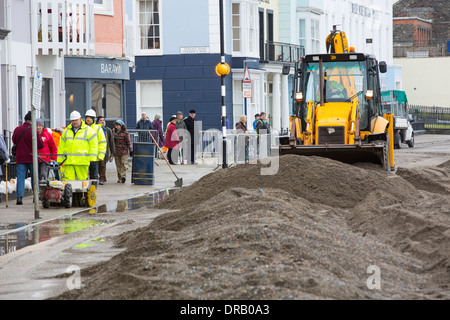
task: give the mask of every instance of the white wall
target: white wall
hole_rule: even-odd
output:
[[[378,61],[386,61],[388,65],[393,63],[393,53],[392,48],[393,42],[392,29],[392,0],[375,1],[369,0],[325,0],[323,9],[325,18],[323,26],[321,29],[321,40],[323,43],[323,50],[325,50],[325,40],[333,25],[338,25],[338,29],[345,32],[350,46],[355,47],[356,51],[375,55]],[[366,39],[373,39],[373,44],[366,43]]]
[[[394,63],[402,66],[402,75],[403,89],[406,93],[410,104],[445,107],[450,107],[450,79],[448,76],[448,70],[450,70],[450,57],[443,57],[439,58],[408,58],[394,59]]]

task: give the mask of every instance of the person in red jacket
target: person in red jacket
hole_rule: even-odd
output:
[[[177,118],[172,116],[169,121],[169,124],[166,133],[165,142],[164,146],[168,148],[167,155],[168,160],[171,165],[173,165],[177,164],[178,160],[178,156],[179,144],[182,140],[182,138],[180,139],[177,134],[176,125]],[[172,151],[175,150],[175,152]]]
[[[22,205],[23,203],[22,199],[24,194],[26,174],[28,170],[32,178],[32,185],[34,188],[33,171],[32,139],[32,133],[31,129],[32,125],[31,116],[31,111],[29,111],[24,118],[25,123],[14,130],[12,138],[13,144],[17,146],[16,157],[16,169],[17,173],[16,194],[16,205]],[[37,133],[37,150],[44,148],[44,143]]]
[[[48,167],[47,163],[51,161],[57,161],[57,154],[58,150],[52,135],[48,130],[44,128],[44,121],[41,119],[37,119],[36,124],[37,130],[41,138],[44,143],[44,147],[38,150],[38,154],[41,158],[38,158],[39,166],[39,179],[45,182],[48,178]]]

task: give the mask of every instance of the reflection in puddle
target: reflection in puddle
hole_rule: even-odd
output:
[[[2,235],[0,237],[0,256],[12,252],[13,252],[25,247],[43,242],[50,239],[81,230],[98,226],[105,225],[107,221],[80,219],[54,219],[26,228],[26,223],[21,223],[0,225],[0,231],[11,230],[22,228],[22,229],[16,232]]]
[[[97,211],[98,213],[115,212],[124,212],[138,209],[144,207],[148,207],[156,204],[160,202],[176,191],[176,189],[166,189],[146,195],[125,200],[120,200],[113,203],[110,203],[98,206]]]
[[[109,221],[81,219],[56,219],[37,224],[27,227],[27,223],[4,224],[0,224],[0,256],[12,252],[16,251],[27,246],[33,245],[53,238],[81,230],[106,224]],[[146,195],[125,200],[120,200],[116,202],[102,205],[95,208],[90,208],[78,213],[91,213],[124,212],[138,209],[144,207],[148,207],[157,204],[178,190],[174,188],[151,193]],[[15,232],[5,234],[1,234],[8,230],[14,230],[21,229]]]

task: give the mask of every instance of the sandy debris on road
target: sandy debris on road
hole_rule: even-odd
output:
[[[55,299],[374,299],[449,299],[450,259],[450,199],[446,193],[450,170],[446,165],[413,171],[399,168],[397,174],[389,174],[372,167],[350,165],[323,158],[288,155],[280,157],[279,173],[271,176],[261,176],[259,165],[241,165],[217,171],[206,176],[163,201],[155,208],[147,208],[139,210],[173,209],[158,217],[146,227],[117,236],[117,247],[128,248],[110,260],[83,270],[83,289],[65,293]],[[379,266],[381,274],[381,289],[368,290],[368,266]],[[440,179],[434,178],[437,171]]]

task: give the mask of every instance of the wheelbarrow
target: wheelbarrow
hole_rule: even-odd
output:
[[[86,207],[91,207],[95,206],[97,198],[97,180],[63,180],[63,181],[52,179],[45,181],[40,181],[39,185],[40,193],[40,199],[44,208],[49,208],[51,204],[58,204],[67,208],[74,206]],[[54,161],[47,162],[38,155],[39,158],[48,165],[49,170],[60,170],[62,165],[67,160],[67,155],[61,163]]]

